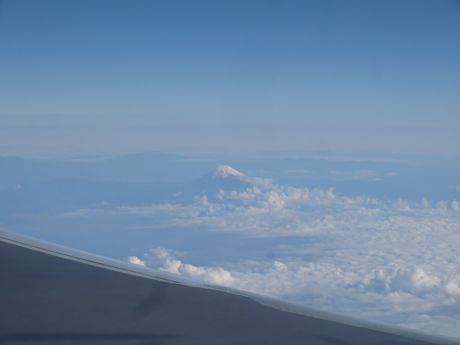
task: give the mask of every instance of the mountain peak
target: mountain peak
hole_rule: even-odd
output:
[[[228,165],[221,165],[217,167],[213,174],[213,177],[227,178],[228,177],[242,177],[245,175],[244,174]]]

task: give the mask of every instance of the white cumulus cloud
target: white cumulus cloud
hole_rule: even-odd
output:
[[[182,229],[228,235],[233,233],[252,240],[277,239],[276,258],[251,262],[243,252],[240,260],[217,265],[210,262],[198,265],[185,261],[186,255],[159,246],[128,260],[133,263],[142,264],[185,277],[260,293],[313,307],[381,322],[411,327],[437,333],[459,335],[460,311],[460,209],[458,200],[432,202],[426,198],[416,201],[402,199],[389,201],[361,196],[349,196],[336,193],[334,189],[302,188],[277,184],[272,181],[244,176],[245,181],[254,181],[245,188],[238,190],[218,189],[215,195],[200,194],[189,204],[170,203],[146,205],[132,205],[78,210],[66,215],[72,217],[120,217],[127,223],[132,219],[150,220],[162,229]]]

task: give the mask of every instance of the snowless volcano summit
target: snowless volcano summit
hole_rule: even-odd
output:
[[[216,169],[213,174],[213,177],[219,178],[238,177],[242,177],[245,175],[244,174],[228,165],[221,165],[216,168]]]

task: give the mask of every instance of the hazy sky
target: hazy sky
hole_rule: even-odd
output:
[[[454,1],[327,1],[81,1],[0,1],[0,154],[67,154],[114,153],[153,150],[184,152],[240,153],[281,150],[325,150],[349,152],[455,154],[460,150],[460,4]]]

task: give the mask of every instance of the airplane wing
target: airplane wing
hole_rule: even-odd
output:
[[[12,234],[0,233],[0,345],[70,344],[181,345],[225,345],[229,344],[272,345],[308,344],[317,345],[403,344],[412,345],[445,344],[460,344],[456,340],[432,336],[385,326],[381,326],[293,305],[244,292],[190,282],[144,268]]]

